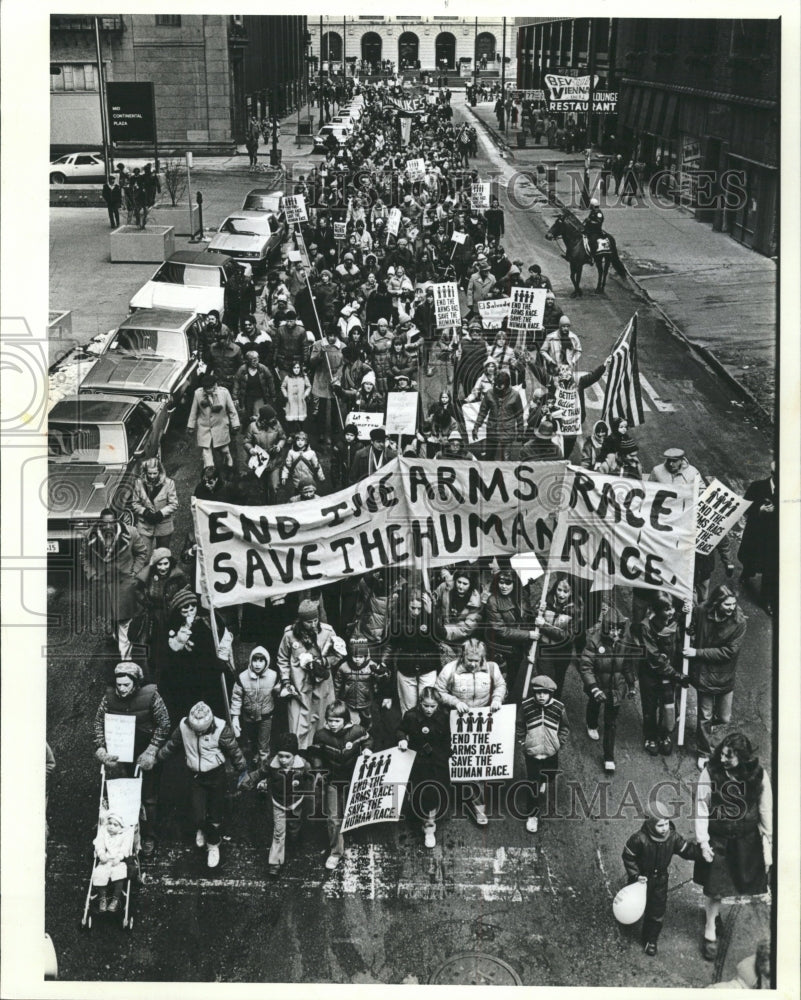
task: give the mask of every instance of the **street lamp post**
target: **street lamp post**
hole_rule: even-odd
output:
[[[478,82],[478,63],[477,40],[478,17],[475,18],[474,39],[474,46],[473,97],[472,104],[474,107],[477,102]]]
[[[506,111],[505,65],[506,51],[506,19],[504,16],[503,20],[502,51],[501,84],[501,100],[504,110],[503,118],[504,126],[504,133],[507,133],[508,121],[508,115]]]

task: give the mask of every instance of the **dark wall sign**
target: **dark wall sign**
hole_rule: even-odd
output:
[[[129,141],[154,143],[155,139],[155,130],[153,92],[153,84],[138,82],[109,82],[107,86],[110,138],[112,142]]]

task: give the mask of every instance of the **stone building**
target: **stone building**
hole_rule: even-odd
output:
[[[314,61],[320,58],[336,72],[340,71],[344,54],[349,74],[355,70],[358,75],[368,75],[366,64],[374,67],[386,61],[393,63],[396,71],[420,69],[423,73],[447,69],[450,78],[471,75],[476,58],[486,57],[487,72],[499,76],[503,46],[503,18],[476,18],[452,16],[410,17],[387,17],[369,15],[341,17],[309,16],[308,23]],[[514,71],[514,21],[509,17],[506,24],[506,39],[507,77],[512,79]]]

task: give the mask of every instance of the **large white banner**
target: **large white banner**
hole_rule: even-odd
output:
[[[451,746],[450,769],[450,779],[456,783],[479,781],[499,781],[513,778],[514,763],[516,705],[505,705],[493,714],[489,708],[472,708],[461,715],[453,709],[450,714]]]
[[[342,825],[342,833],[362,826],[382,822],[397,822],[400,818],[402,804],[416,752],[412,750],[402,751],[396,747],[359,758],[351,782]]]
[[[571,466],[566,481],[565,505],[561,512],[551,546],[548,567],[551,572],[564,572],[592,581],[592,590],[611,590],[615,585],[665,591],[682,598],[692,597],[695,550],[695,485],[666,485],[597,474]]]

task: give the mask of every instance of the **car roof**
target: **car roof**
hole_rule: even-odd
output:
[[[278,189],[266,187],[259,187],[251,189],[247,194],[246,197],[255,196],[261,196],[261,197],[274,195],[283,197],[284,193],[283,189]]]
[[[244,209],[229,213],[225,221],[228,219],[251,219],[259,221],[263,221],[268,213],[258,210]]]
[[[79,396],[70,396],[58,401],[51,410],[48,418],[50,422],[110,424],[122,422],[127,415],[140,401],[136,398],[120,394],[98,394],[86,393]]]
[[[226,261],[222,261],[206,253],[206,251],[193,251],[183,250],[181,251],[176,251],[167,258],[166,263],[177,263],[220,268]]]
[[[143,308],[137,310],[120,323],[119,329],[181,330],[199,314],[191,310],[184,310],[160,308]]]

